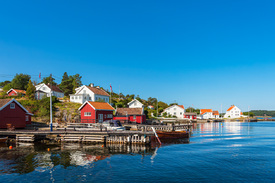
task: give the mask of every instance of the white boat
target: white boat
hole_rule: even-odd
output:
[[[122,126],[119,120],[109,120],[102,122],[102,126],[103,128],[107,128],[107,130],[116,131],[121,131],[125,130],[125,127]]]

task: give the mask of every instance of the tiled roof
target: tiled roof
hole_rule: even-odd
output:
[[[64,92],[57,86],[51,85],[46,85],[53,91],[59,92],[62,93]]]
[[[97,110],[115,110],[109,103],[101,102],[93,102],[89,101],[90,104]]]
[[[4,106],[6,104],[11,100],[13,99],[0,99],[0,108]]]
[[[219,115],[219,112],[217,111],[213,111],[213,115]]]
[[[226,111],[228,111],[232,110],[235,106],[233,105]]]
[[[131,115],[143,115],[143,109],[141,108],[117,108],[116,115],[120,116]]]
[[[212,109],[201,109],[201,115],[202,115],[207,112],[213,112]]]
[[[14,90],[18,93],[21,93],[26,94],[26,91],[25,90],[13,89]]]
[[[184,109],[184,105],[177,105],[180,107]]]
[[[101,95],[110,96],[108,93],[101,89],[93,87],[87,86],[87,88],[91,90],[94,94]]]

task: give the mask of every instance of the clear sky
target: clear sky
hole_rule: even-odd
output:
[[[223,111],[235,104],[245,112],[250,105],[250,109],[275,109],[275,71],[275,1],[259,0],[210,0],[148,1],[111,0],[95,1],[49,1],[19,1],[2,1],[0,5],[0,81],[11,80],[16,73],[30,74],[34,80],[38,80],[39,72],[44,77],[52,73],[59,83],[65,70],[69,75],[79,73],[82,77],[83,84],[94,83],[108,89],[111,83],[114,91],[126,94],[137,94],[142,98],[155,97],[167,103],[178,102],[186,107],[209,108],[220,110],[223,104]]]

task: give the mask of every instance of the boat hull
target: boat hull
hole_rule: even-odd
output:
[[[189,138],[189,133],[185,131],[178,131],[168,132],[158,131],[156,132],[158,136],[160,139],[163,138],[172,139],[185,138]]]

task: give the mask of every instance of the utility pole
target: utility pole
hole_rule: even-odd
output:
[[[53,131],[52,126],[52,83],[50,83],[50,87],[51,85],[50,90],[51,88],[50,93],[50,131]],[[52,79],[52,74],[50,79],[51,81]]]
[[[157,118],[158,116],[158,97],[157,99]]]

